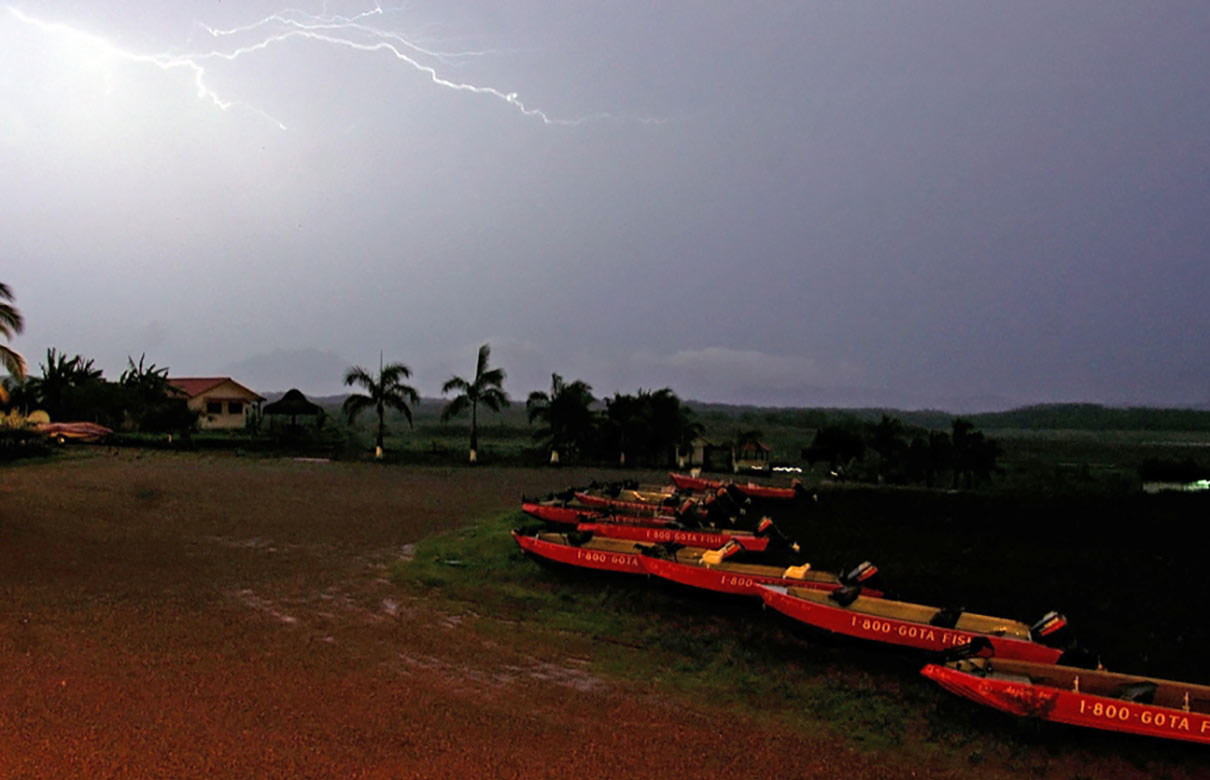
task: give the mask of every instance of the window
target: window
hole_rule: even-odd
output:
[[[222,402],[218,401],[208,401],[206,405],[206,411],[208,415],[217,415],[222,414]]]
[[[228,409],[228,414],[234,415],[243,414],[244,406],[242,402],[238,401],[229,401],[227,405]]]

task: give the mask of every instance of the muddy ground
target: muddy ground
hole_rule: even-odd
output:
[[[0,469],[0,778],[120,777],[836,777],[855,778],[1037,776],[1035,772],[964,766],[942,756],[924,763],[899,761],[884,753],[858,751],[841,737],[662,693],[590,673],[593,643],[580,637],[553,643],[487,614],[447,614],[389,581],[387,568],[422,537],[516,506],[518,497],[585,481],[601,473],[514,469],[431,469],[96,450],[86,456]],[[1108,758],[1049,762],[1047,776],[1142,776],[1138,769]]]

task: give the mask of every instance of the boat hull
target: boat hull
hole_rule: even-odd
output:
[[[1048,663],[1056,663],[1062,651],[1035,642],[952,628],[945,628],[883,616],[873,616],[842,607],[816,603],[777,589],[762,587],[758,593],[768,606],[801,622],[831,632],[867,640],[930,651],[945,651],[964,646],[980,636],[990,641],[997,657]]]
[[[555,543],[532,536],[523,535],[514,530],[512,534],[518,545],[527,552],[539,557],[552,561],[582,568],[637,574],[644,573],[639,560],[642,556],[637,552],[632,553],[624,552],[595,550],[590,548]]]
[[[1210,715],[1067,690],[1002,679],[981,676],[942,665],[928,664],[921,673],[954,693],[984,705],[1021,717],[1033,717],[1067,724],[1117,732],[1210,744]]]

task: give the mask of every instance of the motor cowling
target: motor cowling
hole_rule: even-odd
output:
[[[1053,610],[1047,613],[1030,628],[1030,634],[1034,641],[1053,647],[1062,647],[1069,646],[1072,642],[1072,633],[1065,616],[1058,612]]]
[[[833,591],[827,595],[829,599],[842,607],[846,607],[853,603],[861,594],[862,587],[859,583],[852,585],[848,585]]]

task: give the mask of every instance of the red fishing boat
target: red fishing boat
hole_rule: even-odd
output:
[[[1021,622],[951,609],[946,609],[880,598],[871,598],[856,592],[833,594],[802,587],[760,586],[760,595],[768,606],[808,625],[836,633],[891,644],[933,651],[945,651],[964,646],[981,637],[989,641],[997,657],[1022,659],[1043,663],[1055,663],[1063,650],[1035,641],[1053,636],[1066,625],[1066,620],[1052,612],[1032,628]]]
[[[681,489],[702,492],[707,492],[726,487],[733,487],[745,495],[752,498],[777,499],[785,500],[793,499],[802,494],[803,490],[797,481],[789,488],[772,487],[749,482],[745,484],[721,481],[670,473],[669,475],[675,485]]]
[[[677,508],[663,503],[630,500],[599,495],[581,491],[577,491],[574,495],[576,500],[580,503],[589,506],[639,514],[672,514]]]
[[[770,540],[768,536],[757,536],[750,533],[737,533],[725,531],[683,529],[614,523],[587,522],[577,525],[577,531],[589,532],[598,537],[625,539],[651,544],[674,543],[689,547],[716,549],[724,546],[733,539],[746,550],[756,552],[764,551],[768,547]]]
[[[602,512],[589,508],[525,502],[521,510],[535,518],[546,522],[568,524],[595,523],[620,523],[633,525],[666,526],[676,522],[675,518],[668,516],[658,516],[654,515],[642,516],[613,514]]]
[[[708,492],[723,487],[726,483],[720,480],[713,480],[670,472],[669,476],[673,483],[678,489],[699,492]]]
[[[1173,681],[994,657],[966,659],[944,665],[928,664],[921,673],[954,693],[1010,714],[1111,731],[1210,744],[1210,687]]]
[[[809,565],[795,566],[778,566],[765,564],[735,563],[727,560],[728,551],[737,552],[741,549],[736,542],[718,550],[705,553],[691,548],[678,549],[670,557],[641,556],[641,565],[647,573],[684,585],[723,593],[758,596],[760,585],[794,586],[826,590],[838,590],[852,581],[863,581],[877,571],[872,565],[868,574],[860,567],[845,578],[830,572],[812,570]],[[871,596],[880,595],[880,591],[871,589],[866,591]]]
[[[641,556],[635,543],[627,540],[593,537],[579,544],[575,544],[569,534],[546,532],[526,536],[513,529],[512,535],[520,547],[527,552],[545,559],[578,567],[629,573],[643,573],[639,560]]]

